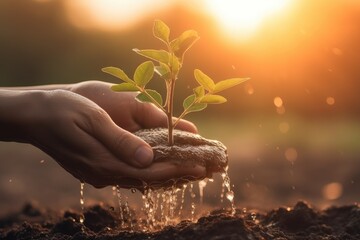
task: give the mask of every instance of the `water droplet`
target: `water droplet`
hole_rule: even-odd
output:
[[[234,192],[232,191],[230,191],[226,193],[226,197],[231,203],[233,201],[234,197]]]
[[[255,221],[257,217],[257,216],[255,212],[252,212],[251,215],[250,215],[252,220]]]
[[[136,193],[137,190],[135,188],[131,188],[131,193]]]
[[[85,202],[84,195],[84,182],[81,182],[80,185],[80,200],[81,212],[79,222],[82,223],[83,223],[85,219],[84,216],[84,206]]]
[[[276,96],[278,97],[275,97],[273,101],[275,106],[278,108],[282,107],[283,105],[283,101],[280,97]]]
[[[198,183],[199,189],[200,202],[201,204],[203,203],[204,189],[206,187],[208,179],[202,179],[204,180],[200,180]]]
[[[45,161],[46,160],[40,160],[40,164],[43,164]]]

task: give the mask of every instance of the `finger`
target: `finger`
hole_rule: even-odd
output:
[[[198,130],[195,124],[187,120],[181,119],[180,119],[178,124],[176,125],[176,129],[177,129],[193,133],[198,133]],[[176,121],[177,119],[178,118],[173,118],[173,121]]]
[[[140,138],[125,130],[117,126],[105,112],[98,116],[94,116],[91,123],[92,125],[90,132],[87,130],[88,134],[93,136],[97,139],[118,158],[134,167],[140,167],[140,168],[148,166],[152,162],[153,158],[153,153],[152,149],[149,144],[148,144]]]
[[[138,103],[138,104],[134,112],[134,118],[137,123],[140,127],[141,128],[155,128],[160,127],[167,128],[168,126],[168,120],[166,114],[162,111],[152,104],[145,103]],[[197,128],[192,122],[182,119],[181,119],[177,125],[176,128],[180,130],[196,133],[198,132]],[[174,122],[178,119],[174,117],[173,121]]]

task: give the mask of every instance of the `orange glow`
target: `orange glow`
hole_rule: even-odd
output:
[[[77,27],[88,29],[95,28],[109,31],[126,29],[132,26],[148,16],[150,14],[154,12],[159,11],[170,5],[169,1],[163,0],[123,0],[119,1],[115,0],[76,0],[78,1],[68,0],[66,3],[68,18],[71,23]]]
[[[292,163],[293,163],[297,160],[298,154],[296,149],[294,148],[290,148],[286,149],[284,154],[286,159]]]
[[[278,108],[282,107],[283,106],[283,102],[281,98],[279,97],[275,97],[274,100],[274,105]]]
[[[323,196],[325,199],[332,200],[338,199],[342,195],[343,191],[343,185],[337,182],[333,182],[324,186],[322,190]]]
[[[289,123],[285,122],[281,122],[279,125],[279,129],[281,133],[287,133],[289,131],[290,127]]]
[[[256,30],[259,25],[268,17],[277,12],[285,8],[288,4],[289,0],[230,0],[226,1],[220,0],[206,0],[205,3],[210,13],[221,23],[222,27],[234,37],[239,36],[243,37],[249,35]]]
[[[334,105],[335,103],[335,99],[332,97],[327,97],[326,99],[326,103],[329,105]]]

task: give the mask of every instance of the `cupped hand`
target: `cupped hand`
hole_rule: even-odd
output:
[[[117,125],[131,132],[146,128],[167,127],[167,116],[160,110],[152,104],[138,102],[134,97],[139,93],[129,92],[114,92],[109,88],[114,84],[98,81],[87,81],[78,83],[72,85],[70,89],[73,92],[81,95],[93,101],[106,111]],[[182,119],[177,126],[178,129],[190,132],[197,133],[197,127],[192,123]]]
[[[37,97],[31,99],[33,105],[37,105],[32,110],[26,126],[26,132],[29,137],[29,141],[50,155],[65,169],[75,177],[96,187],[102,187],[110,185],[117,185],[128,188],[133,187],[143,190],[144,184],[152,185],[154,183],[167,183],[173,179],[199,179],[206,176],[206,168],[196,165],[189,167],[180,166],[165,162],[157,163],[152,162],[153,155],[150,145],[130,132],[143,128],[158,127],[166,125],[166,118],[157,108],[150,104],[142,104],[134,100],[134,95],[130,93],[114,93],[108,88],[109,84],[97,82],[87,82],[73,86],[73,92],[61,90],[45,91]],[[184,121],[179,125],[183,130],[196,131],[194,125]]]

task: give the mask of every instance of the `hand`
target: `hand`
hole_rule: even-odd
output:
[[[119,126],[131,132],[146,128],[167,127],[167,117],[163,112],[153,105],[141,103],[134,99],[137,93],[127,92],[113,92],[110,88],[113,84],[97,81],[88,81],[74,84],[70,87],[70,91],[81,95],[91,100],[97,104],[108,113],[114,122]],[[182,119],[176,127],[179,129],[190,132],[197,133],[197,127],[192,123]]]
[[[77,84],[72,87],[73,92],[78,92],[84,96],[67,91],[60,90],[39,92],[41,97],[31,98],[32,105],[37,107],[31,109],[28,118],[26,132],[29,137],[29,142],[37,146],[51,156],[63,167],[75,177],[96,187],[103,187],[109,185],[118,185],[129,188],[134,187],[142,190],[144,184],[160,183],[164,184],[173,179],[196,179],[206,177],[206,169],[201,166],[187,167],[177,166],[170,163],[151,163],[152,153],[150,146],[142,140],[129,132],[146,127],[166,126],[166,119],[162,112],[152,105],[137,103],[132,93],[114,93],[108,88],[109,84],[97,82],[86,82],[81,84]],[[184,121],[178,126],[185,130],[196,131],[195,127],[189,123]]]

